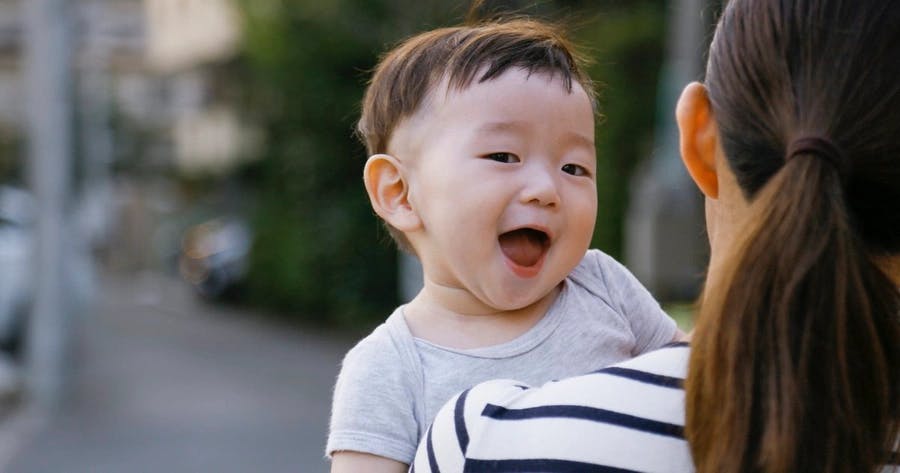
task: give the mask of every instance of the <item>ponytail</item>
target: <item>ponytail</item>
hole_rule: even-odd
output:
[[[720,266],[709,269],[717,275],[709,280],[700,309],[686,384],[686,432],[698,473],[792,473],[799,472],[854,473],[876,472],[886,461],[898,435],[900,392],[900,293],[868,254],[849,217],[840,173],[831,163],[807,153],[788,160],[753,199],[747,226],[730,248]]]

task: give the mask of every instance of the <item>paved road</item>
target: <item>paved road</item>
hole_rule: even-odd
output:
[[[17,421],[21,432],[35,431],[2,470],[9,473],[234,472],[326,472],[329,467],[322,457],[333,380],[341,357],[353,342],[355,335],[326,335],[279,327],[235,310],[201,304],[175,280],[147,274],[140,276],[105,276],[93,316],[83,324],[72,391],[55,416],[24,415]]]

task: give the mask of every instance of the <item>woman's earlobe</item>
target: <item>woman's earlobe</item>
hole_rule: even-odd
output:
[[[679,98],[676,108],[676,119],[679,130],[681,156],[687,170],[693,180],[701,191],[706,197],[714,199],[718,198],[718,179],[716,167],[716,158],[719,151],[719,135],[705,87],[697,81],[687,85]]]
[[[403,232],[413,231],[421,226],[421,221],[411,204],[409,200],[409,187],[403,172],[402,164],[392,156],[384,154],[377,154],[372,156],[367,160],[364,170],[364,182],[373,210],[386,222],[393,227]]]

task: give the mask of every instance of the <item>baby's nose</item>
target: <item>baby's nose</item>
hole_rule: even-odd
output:
[[[534,203],[543,206],[549,206],[554,207],[559,205],[560,199],[557,183],[553,176],[549,173],[545,172],[534,172],[529,175],[523,188],[520,201],[530,204]]]

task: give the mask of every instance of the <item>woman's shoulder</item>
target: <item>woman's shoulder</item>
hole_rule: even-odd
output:
[[[674,342],[665,345],[656,350],[648,352],[636,357],[600,370],[598,372],[615,371],[625,369],[643,372],[661,377],[678,379],[683,380],[686,376],[690,352],[689,342]]]
[[[599,394],[610,391],[606,385],[615,384],[618,389],[614,395],[619,398],[627,398],[627,392],[642,392],[659,388],[678,391],[682,391],[690,352],[689,345],[685,342],[676,342],[623,362],[582,375],[551,381],[539,387],[534,387],[512,380],[497,380],[481,383],[464,394],[469,402],[501,404],[511,407],[544,403],[572,402],[580,400],[596,404]]]
[[[669,471],[691,471],[690,455],[683,435],[684,403],[683,381],[689,354],[688,345],[681,343],[671,345],[619,364],[583,375],[551,382],[535,388],[509,380],[492,381],[480,384],[456,397],[442,409],[420,451],[425,461],[432,460],[445,471],[444,465],[463,465],[477,471],[479,462],[503,463],[513,471],[528,464],[558,465],[562,470],[600,465],[642,471]],[[624,451],[639,452],[637,456],[622,455]],[[547,466],[548,471],[556,471],[556,467]]]
[[[494,382],[481,385],[472,393],[479,402],[499,404],[512,409],[524,408],[531,409],[557,405],[582,406],[584,411],[599,410],[618,412],[629,415],[640,416],[647,415],[657,420],[663,420],[669,423],[683,425],[683,387],[689,356],[689,346],[685,343],[674,343],[632,359],[583,375],[552,381],[535,388],[512,382]]]

